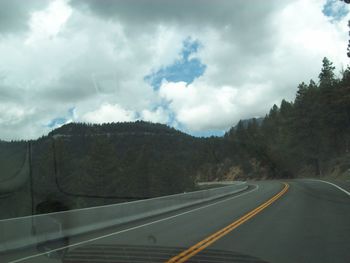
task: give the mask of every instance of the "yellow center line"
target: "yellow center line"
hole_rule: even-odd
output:
[[[267,201],[256,208],[222,229],[209,236],[203,240],[192,246],[186,250],[168,260],[166,263],[175,263],[184,262],[206,248],[207,247],[233,230],[266,208],[278,199],[288,191],[289,186],[287,183],[283,183],[284,187],[282,190]]]

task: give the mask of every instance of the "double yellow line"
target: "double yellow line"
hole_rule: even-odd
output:
[[[283,189],[280,192],[264,203],[232,223],[224,228],[218,231],[201,241],[167,261],[166,263],[175,263],[184,262],[192,257],[204,249],[236,228],[266,208],[278,199],[288,191],[289,186],[287,183],[283,183],[284,185]]]

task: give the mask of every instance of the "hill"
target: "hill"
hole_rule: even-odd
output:
[[[47,135],[37,140],[28,142],[7,142],[0,146],[0,155],[5,163],[10,158],[8,172],[1,174],[5,178],[12,178],[23,169],[21,165],[30,146],[30,172],[24,184],[5,193],[9,197],[16,196],[16,203],[23,202],[22,209],[18,209],[12,216],[16,216],[30,214],[33,208],[34,213],[48,212],[50,205],[43,205],[60,202],[62,207],[69,209],[86,207],[147,198],[195,190],[195,182],[202,179],[211,180],[215,179],[215,173],[209,175],[208,171],[217,170],[217,164],[223,157],[223,149],[227,149],[222,138],[197,138],[181,132],[165,125],[138,121],[127,123],[112,123],[99,125],[95,124],[71,123],[54,130]],[[0,199],[0,207],[2,202],[6,203],[5,199]],[[8,155],[9,150],[17,154]],[[33,197],[32,208],[30,201]],[[6,216],[6,211],[1,217]]]

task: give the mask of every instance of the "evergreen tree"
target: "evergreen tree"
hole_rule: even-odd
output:
[[[320,85],[321,88],[326,87],[332,87],[334,83],[335,79],[335,75],[334,72],[335,68],[333,64],[328,58],[324,57],[323,61],[321,62],[323,63],[321,71],[319,75]]]

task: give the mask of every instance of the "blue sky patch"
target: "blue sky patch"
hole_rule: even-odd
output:
[[[63,125],[63,124],[67,123],[67,121],[74,118],[74,113],[75,107],[73,107],[68,109],[68,116],[66,117],[61,117],[53,118],[47,125],[47,127],[52,128],[56,128]]]
[[[340,20],[348,14],[349,10],[346,3],[343,2],[338,0],[327,0],[324,6],[322,11],[325,16],[332,18],[332,21],[338,21]]]
[[[47,126],[51,128],[54,128],[61,125],[65,124],[67,121],[67,119],[63,117],[57,117],[59,118],[55,118],[51,120]]]
[[[188,37],[183,43],[183,47],[181,53],[181,58],[173,64],[163,68],[159,69],[159,70],[144,77],[145,81],[151,84],[155,91],[160,88],[163,79],[172,82],[176,82],[183,81],[188,84],[193,83],[194,79],[204,74],[206,67],[198,58],[191,58],[191,55],[197,53],[198,49],[200,48],[200,44],[197,40],[195,41]]]
[[[172,64],[165,67],[161,68],[154,72],[144,77],[144,80],[152,86],[154,90],[159,90],[163,80],[170,82],[178,82],[182,81],[188,84],[192,83],[195,79],[203,75],[206,69],[206,65],[201,62],[198,58],[191,56],[197,53],[201,46],[200,42],[189,37],[183,41],[182,48],[179,59]],[[183,131],[196,136],[202,136],[206,137],[212,135],[214,132],[208,132],[198,133],[192,134],[191,132],[187,131],[183,124],[182,124],[177,121],[175,113],[169,108],[169,101],[163,100],[157,105],[155,105],[155,109],[160,106],[168,112],[169,119],[168,124],[169,125]]]

